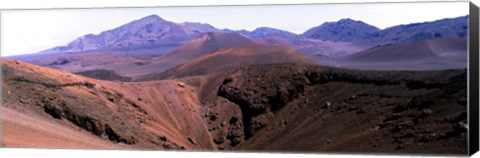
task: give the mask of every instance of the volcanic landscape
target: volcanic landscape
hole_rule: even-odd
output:
[[[468,16],[413,24],[399,25],[381,30],[364,22],[348,19],[325,23],[299,34],[267,27],[260,27],[252,31],[242,30],[218,29],[208,24],[198,23],[176,23],[165,20],[154,14],[96,35],[84,35],[66,45],[27,55],[6,57],[1,58],[2,88],[1,122],[2,128],[2,146],[9,147],[152,150],[229,151],[335,152],[365,153],[467,154],[467,26]]]

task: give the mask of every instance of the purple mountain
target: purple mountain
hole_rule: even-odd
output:
[[[278,36],[287,38],[291,38],[297,36],[297,35],[291,32],[286,31],[269,27],[259,27],[252,31],[242,30],[234,31],[226,29],[225,31],[228,32],[236,32],[252,38],[262,38],[272,36]]]
[[[339,42],[350,42],[370,46],[407,43],[422,40],[426,40],[447,37],[466,37],[468,29],[468,16],[456,17],[458,18],[445,19],[429,22],[417,23],[395,26],[381,30],[375,27],[361,21],[357,21],[350,19],[342,19],[336,22],[328,22],[308,30],[301,35],[304,37],[328,41]]]
[[[438,20],[430,22],[416,23],[404,25],[400,25],[388,28],[376,33],[370,35],[368,42],[373,45],[380,45],[402,43],[407,43],[422,40],[426,40],[447,37],[458,37],[465,38],[468,33],[468,16],[464,16],[460,17]]]
[[[310,38],[318,39],[327,41],[342,42],[358,42],[371,34],[381,31],[377,27],[367,24],[361,21],[356,21],[348,18],[346,19],[342,19],[337,22],[327,22],[317,27],[312,28],[303,33],[303,36]]]
[[[184,42],[202,34],[206,32],[218,32],[219,30],[208,24],[194,23],[180,23],[180,24],[167,21],[156,15],[151,15],[138,20],[136,20],[111,30],[105,31],[97,35],[89,34],[78,38],[67,45],[57,47],[43,51],[51,53],[60,52],[74,52],[104,49],[123,49],[135,47],[142,47],[167,45],[179,45]]]

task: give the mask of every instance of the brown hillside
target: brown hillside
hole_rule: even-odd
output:
[[[243,69],[226,77],[219,88],[218,95],[236,104],[242,110],[243,135],[245,139],[234,149],[238,150],[295,151],[364,152],[431,153],[448,153],[455,154],[466,153],[466,90],[466,71],[396,72],[379,72],[357,71],[288,64],[282,65],[271,65],[255,66]]]
[[[137,70],[148,72],[152,73],[153,72],[159,73],[170,68],[177,66],[196,58],[205,54],[210,53],[222,48],[227,48],[247,46],[251,46],[256,45],[255,43],[246,37],[235,33],[207,33],[202,35],[183,44],[179,47],[165,55],[160,57],[155,57],[148,60],[145,65],[141,66]]]
[[[272,64],[243,67],[236,71],[224,71],[201,76],[189,77],[173,80],[128,83],[100,81],[52,69],[10,60],[2,60],[2,71],[4,78],[2,85],[2,131],[3,145],[10,147],[101,148],[215,150],[256,151],[373,152],[467,154],[466,94],[466,70],[429,71],[365,71],[338,69],[306,64]]]
[[[62,148],[66,147],[81,148],[116,148],[159,149],[213,149],[213,143],[210,143],[206,127],[201,118],[198,99],[192,88],[188,86],[179,87],[177,81],[169,81],[142,83],[118,83],[96,80],[57,70],[15,61],[2,59],[2,71],[3,75],[2,120],[3,125],[2,132],[3,144],[8,147],[47,147]]]
[[[200,56],[210,52],[212,52],[222,48],[238,47],[245,46],[250,46],[257,45],[253,41],[239,34],[233,33],[215,33],[207,33],[203,35],[189,41],[174,50],[166,55],[165,55],[164,59],[166,58],[177,61],[180,63],[182,63]]]
[[[316,61],[292,48],[284,46],[252,46],[248,47],[241,47],[220,49],[220,50],[210,53],[194,59],[173,69],[168,70],[163,73],[157,74],[151,74],[140,80],[154,80],[170,78],[180,78],[184,77],[209,74],[222,71],[232,70],[236,70],[243,67],[254,65],[274,64],[283,63],[317,64]]]

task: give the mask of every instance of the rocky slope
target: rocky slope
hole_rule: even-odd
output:
[[[2,90],[2,121],[5,125],[2,129],[3,144],[10,147],[50,147],[61,148],[70,147],[74,148],[155,149],[182,149],[197,150],[214,149],[213,144],[209,140],[209,135],[200,113],[198,100],[191,86],[178,86],[176,81],[166,81],[130,84],[124,83],[116,83],[91,79],[61,71],[20,62],[2,59],[2,71],[3,75]],[[31,123],[27,120],[36,120]]]
[[[364,152],[401,153],[405,152],[422,153],[466,153],[466,86],[466,70],[450,71],[414,72],[375,72],[334,69],[315,66],[280,65],[256,66],[244,69],[232,74],[224,80],[219,88],[218,95],[225,98],[239,106],[241,110],[244,129],[244,140],[235,149],[242,150],[297,151]]]
[[[466,154],[467,145],[466,102],[466,70],[430,71],[396,71],[384,72],[337,69],[313,65],[293,64],[276,64],[245,67],[237,71],[226,71],[199,76],[170,80],[128,83],[118,83],[95,80],[56,70],[11,60],[2,60],[2,71],[4,75],[2,103],[2,122],[6,124],[2,129],[3,144],[9,147],[45,147],[162,149],[211,150],[260,151],[312,151],[406,153],[429,153]]]

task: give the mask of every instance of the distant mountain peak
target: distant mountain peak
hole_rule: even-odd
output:
[[[263,27],[258,27],[251,32],[253,32],[257,31],[272,30],[278,30],[276,29],[271,27],[261,26]]]
[[[345,18],[335,22],[327,22],[320,25],[311,29],[306,31],[303,35],[309,38],[311,38],[323,40],[347,42],[353,42],[361,39],[373,33],[380,31],[377,27],[367,24],[361,21],[354,20],[349,18]]]
[[[164,19],[157,15],[153,14],[148,16],[147,16],[140,19],[138,20],[141,21],[165,21]]]
[[[462,17],[440,19],[440,20],[397,25],[382,30],[374,26],[368,24],[362,21],[346,18],[341,19],[335,22],[326,22],[316,27],[310,29],[301,35],[305,37],[327,41],[340,42],[352,42],[367,46],[384,45],[389,44],[406,43],[415,41],[446,37],[466,37],[468,30],[468,16],[460,16]]]
[[[365,27],[372,30],[376,30],[379,31],[380,29],[372,25],[370,25],[360,20],[356,20],[349,18],[343,18],[335,22],[327,22],[319,26],[323,26],[340,25],[347,25],[349,27]]]
[[[337,21],[337,22],[341,23],[350,22],[362,22],[360,21],[354,20],[350,18],[343,18]]]
[[[234,31],[232,32],[236,32],[244,35],[250,37],[257,38],[261,38],[271,36],[275,36],[290,37],[297,36],[294,33],[278,29],[270,27],[263,26],[257,28],[252,31],[248,31],[243,29],[242,30]]]
[[[380,31],[378,34],[372,34],[369,42],[372,46],[377,45],[382,45],[403,43],[407,43],[422,40],[426,40],[438,38],[451,37],[459,37],[463,38],[467,37],[468,33],[468,16],[461,16],[454,18],[446,18],[433,21],[421,22],[408,24],[404,24],[390,27]]]
[[[336,22],[338,24],[349,24],[356,25],[354,24],[361,25],[368,25],[372,27],[376,27],[375,28],[377,27],[368,24],[362,21],[358,20],[356,20],[348,18],[343,18]],[[379,30],[378,27],[377,29]]]
[[[55,53],[60,52],[74,52],[105,49],[117,49],[145,47],[164,45],[179,45],[182,43],[206,32],[219,32],[219,30],[208,24],[196,23],[176,23],[165,20],[159,16],[154,14],[133,21],[113,29],[104,31],[97,35],[89,34],[78,38],[65,46],[61,46],[42,51],[43,52]]]

